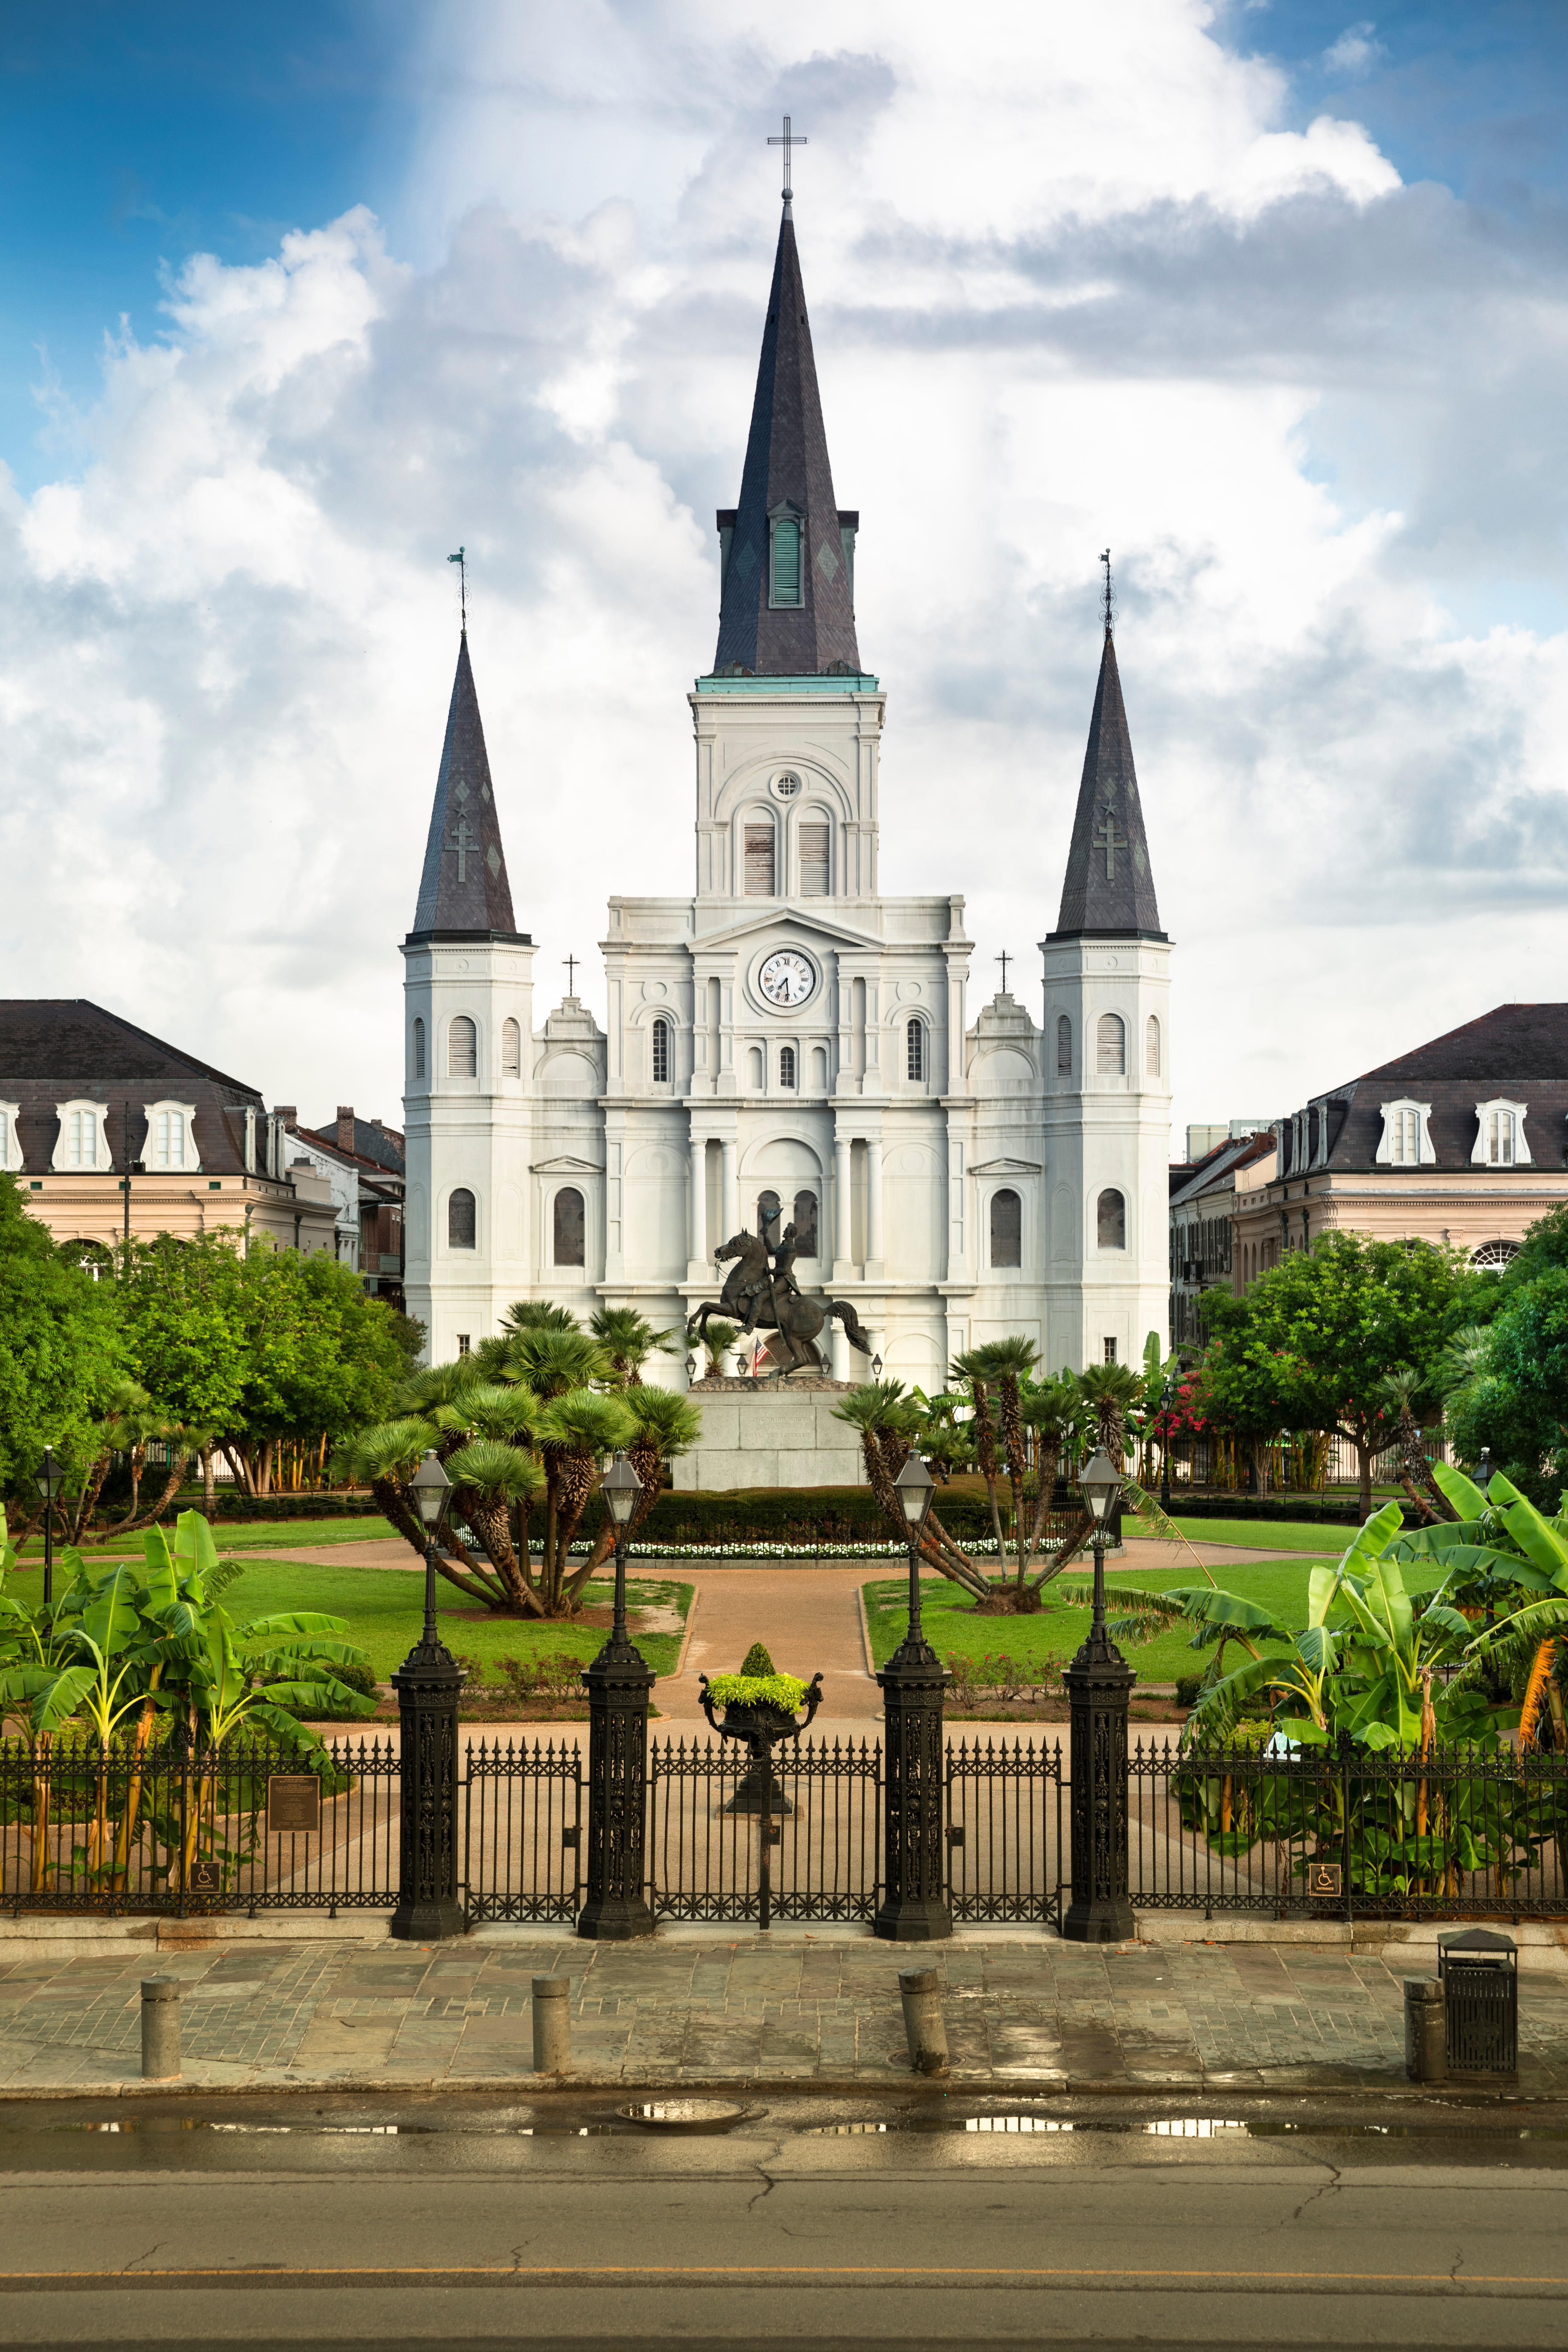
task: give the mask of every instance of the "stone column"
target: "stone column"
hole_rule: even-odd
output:
[[[721,1143],[721,1164],[722,1239],[730,1239],[742,1229],[738,1179],[738,1142],[733,1139],[724,1139]]]
[[[882,1141],[879,1134],[873,1134],[867,1140],[867,1184],[866,1274],[868,1280],[880,1278],[884,1269],[882,1223]]]
[[[847,1280],[853,1276],[851,1159],[852,1138],[841,1130],[835,1138],[834,1200],[833,1208],[834,1237],[834,1273],[836,1280]]]
[[[689,1259],[691,1278],[696,1278],[705,1270],[707,1259],[706,1213],[706,1139],[694,1134],[690,1139],[689,1148]]]

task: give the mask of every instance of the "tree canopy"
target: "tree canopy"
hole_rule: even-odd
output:
[[[0,1495],[38,1504],[34,1478],[48,1442],[70,1466],[84,1467],[95,1449],[94,1413],[125,1365],[123,1343],[118,1328],[114,1284],[100,1282],[58,1253],[49,1231],[29,1214],[15,1178],[0,1173]]]

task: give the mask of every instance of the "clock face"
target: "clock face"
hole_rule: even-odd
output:
[[[770,1003],[780,1007],[795,1007],[804,1004],[815,992],[817,977],[815,968],[805,956],[793,950],[784,950],[772,954],[761,967],[759,981],[762,992]]]

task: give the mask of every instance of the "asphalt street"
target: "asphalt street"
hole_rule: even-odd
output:
[[[885,2100],[777,2102],[725,2137],[670,2137],[619,2120],[613,2099],[190,2099],[16,2103],[0,2109],[0,2341],[6,2345],[448,2346],[616,2347],[693,2337],[748,2347],[1094,2345],[1560,2347],[1568,2332],[1568,2110],[1504,2104],[1237,2102],[1199,2114],[1167,2102],[967,2099],[912,2090]]]

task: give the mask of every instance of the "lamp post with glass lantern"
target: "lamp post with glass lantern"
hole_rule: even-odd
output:
[[[626,1627],[626,1562],[628,1530],[643,1484],[622,1451],[602,1481],[602,1490],[615,1531],[615,1600],[611,1636],[584,1674],[590,1712],[588,1838],[585,1902],[576,1923],[579,1937],[601,1940],[627,1940],[654,1934],[654,1921],[646,1895],[647,1725],[649,1696],[657,1677],[630,1641]]]
[[[942,1695],[948,1678],[921,1627],[919,1567],[922,1533],[934,1490],[925,1464],[912,1454],[894,1484],[905,1517],[909,1558],[908,1625],[904,1640],[876,1678],[884,1694],[885,1748],[884,1790],[885,1892],[873,1926],[877,1937],[890,1940],[931,1940],[951,1935],[943,1839],[944,1777]]]
[[[426,1538],[424,1624],[420,1641],[391,1678],[400,1704],[400,1895],[388,1931],[400,1939],[430,1941],[462,1932],[465,1918],[458,1896],[457,1772],[458,1695],[467,1677],[438,1637],[436,1612],[437,1539],[451,1497],[451,1484],[434,1451],[427,1449],[411,1485]]]
[[[1106,1450],[1099,1448],[1080,1475],[1079,1485],[1093,1522],[1094,1576],[1091,1627],[1085,1642],[1064,1675],[1070,1711],[1071,1899],[1061,1927],[1065,1938],[1093,1943],[1128,1940],[1136,1932],[1129,1893],[1127,1760],[1129,1699],[1135,1675],[1106,1633],[1104,1600],[1104,1552],[1108,1520],[1122,1480]]]
[[[42,1465],[35,1476],[37,1490],[44,1502],[44,1562],[43,1601],[46,1608],[52,1604],[52,1527],[54,1503],[63,1483],[63,1471],[56,1460],[52,1444],[46,1443]]]

